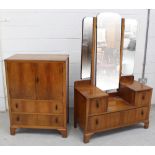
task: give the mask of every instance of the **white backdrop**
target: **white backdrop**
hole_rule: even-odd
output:
[[[7,57],[16,53],[66,53],[70,55],[70,78],[69,82],[70,98],[70,106],[73,106],[73,96],[74,94],[73,89],[74,81],[80,79],[81,40],[82,24],[82,19],[86,16],[96,16],[100,12],[106,12],[110,11],[120,13],[123,17],[128,18],[132,18],[137,19],[138,23],[139,23],[137,41],[137,51],[135,57],[135,63],[134,74],[136,79],[141,77],[143,58],[145,41],[146,21],[147,14],[147,10],[0,10],[0,56],[2,60]],[[155,25],[155,12],[153,9],[151,12],[151,17],[149,41],[149,47],[147,63],[147,72],[146,77],[148,77],[148,84],[155,88],[155,70],[153,66],[155,62],[155,55],[153,51],[155,50],[155,30],[153,29]],[[0,110],[4,110],[5,108],[4,100],[5,98],[3,84],[2,66],[0,62]],[[155,102],[154,95],[153,96],[153,103]]]

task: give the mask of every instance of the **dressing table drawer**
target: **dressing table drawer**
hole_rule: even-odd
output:
[[[91,115],[95,114],[99,114],[103,113],[107,111],[108,101],[107,97],[102,97],[104,98],[100,98],[90,99],[89,110],[89,114]]]
[[[88,129],[92,131],[95,130],[104,130],[112,128],[114,128],[120,125],[121,119],[121,113],[119,112],[114,112],[116,113],[103,114],[105,115],[92,116],[88,118]]]
[[[141,121],[143,121],[147,119],[148,113],[148,109],[149,111],[148,107],[144,107],[140,108],[129,110],[122,112],[123,114],[123,118],[122,116],[123,120],[123,124],[126,125],[134,123]]]
[[[136,92],[135,95],[135,102],[136,106],[148,106],[150,103],[151,91],[144,91],[140,92]]]
[[[148,116],[148,110],[149,112],[148,107],[141,107],[143,108],[138,108],[136,111],[136,120],[139,121],[146,120]]]

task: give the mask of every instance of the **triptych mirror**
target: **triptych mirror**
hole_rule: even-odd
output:
[[[116,90],[119,86],[119,82],[120,76],[132,75],[134,70],[134,55],[136,51],[136,38],[137,28],[138,22],[134,19],[126,19],[122,18],[119,14],[115,13],[101,13],[94,17],[87,17],[83,19],[82,30],[82,41],[81,64],[81,79],[91,79],[96,86],[102,90],[107,91],[112,90]],[[95,49],[93,49],[93,45],[95,45]],[[95,67],[92,69],[93,64]],[[94,25],[94,20],[96,22]],[[95,31],[97,33],[92,33]]]

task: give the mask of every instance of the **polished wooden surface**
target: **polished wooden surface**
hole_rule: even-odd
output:
[[[96,68],[95,70],[96,62],[96,58],[95,60],[96,56],[96,49],[97,45],[96,47],[97,41],[97,17],[94,17],[93,20],[93,41],[92,45],[93,43],[92,47],[92,51],[91,55],[92,53],[91,66],[91,84],[95,85],[95,80],[96,82],[95,77],[95,72]]]
[[[6,59],[8,60],[6,61],[13,60],[11,61],[15,60],[24,61],[22,60],[33,61],[38,61],[36,60],[41,61],[66,61],[68,59],[69,55],[59,54],[17,54],[12,56]]]
[[[57,129],[61,133],[63,137],[67,137],[67,132],[68,102],[68,68],[69,70],[68,64],[69,58],[65,55],[15,55],[5,60],[6,73],[9,108],[10,120],[10,133],[15,135],[16,128],[30,128]]]
[[[134,80],[134,76],[127,76],[120,79],[120,87],[117,92],[108,94],[93,86],[89,80],[82,81],[76,81],[74,87],[74,127],[77,127],[77,123],[84,131],[83,138],[84,143],[87,143],[93,134],[104,131],[127,126],[142,122],[144,123],[144,128],[148,128],[149,124],[149,118],[151,99],[152,92],[152,88],[141,84]]]
[[[74,89],[76,89],[80,92],[81,92],[84,97],[89,98],[93,98],[105,96],[107,96],[109,95],[105,92],[104,92],[96,87],[97,86],[91,85],[87,86],[79,86],[78,88],[78,86]]]

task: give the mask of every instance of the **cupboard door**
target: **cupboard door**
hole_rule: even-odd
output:
[[[63,63],[61,62],[51,62],[49,63],[45,62],[41,62],[37,64],[36,82],[37,92],[37,99],[43,100],[58,99],[62,100],[63,82]]]
[[[35,65],[33,63],[29,62],[25,62],[11,61],[12,62],[7,62],[7,74],[9,86],[9,90],[10,96],[11,98],[20,99],[34,99],[36,98],[35,89]]]

